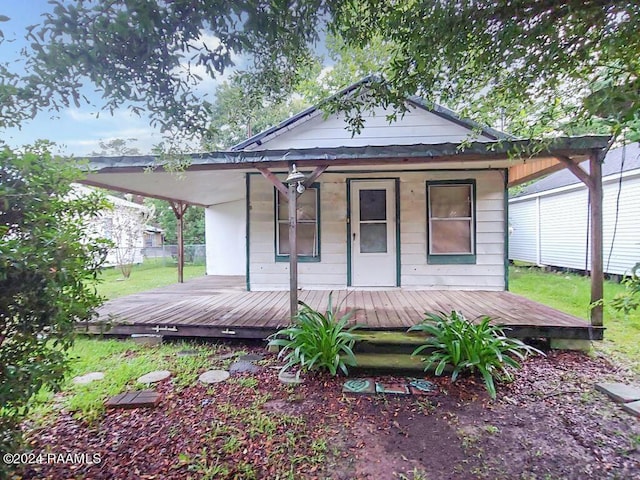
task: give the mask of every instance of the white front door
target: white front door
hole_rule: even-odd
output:
[[[351,192],[350,218],[351,234],[351,282],[353,286],[381,287],[396,286],[397,282],[396,229],[395,180],[352,180],[350,184]]]

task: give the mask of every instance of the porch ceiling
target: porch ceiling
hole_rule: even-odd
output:
[[[549,168],[558,168],[556,157],[562,156],[578,163],[587,159],[593,152],[606,148],[609,137],[590,137],[558,138],[544,141],[524,140],[502,140],[494,142],[473,142],[466,145],[448,143],[429,145],[425,144],[409,145],[321,148],[281,150],[218,152],[190,155],[187,169],[179,173],[170,173],[159,167],[148,173],[148,169],[158,166],[158,158],[153,156],[91,157],[87,176],[81,183],[110,189],[204,206],[237,200],[244,196],[244,173],[263,167],[286,170],[292,162],[302,169],[321,165],[329,167],[329,171],[349,171],[375,168],[381,170],[400,170],[420,168],[440,170],[502,168],[514,169],[513,184],[547,174]]]

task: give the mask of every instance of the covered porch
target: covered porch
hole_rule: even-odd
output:
[[[263,339],[290,322],[289,291],[247,291],[244,276],[208,276],[169,286],[112,300],[104,304],[98,311],[98,318],[87,324],[79,325],[81,331],[110,335],[157,334],[180,337],[243,338]],[[402,331],[422,321],[425,312],[449,312],[456,309],[470,319],[488,315],[498,324],[508,327],[508,335],[521,338],[538,338],[596,340],[602,339],[603,328],[590,326],[586,321],[506,291],[422,290],[391,288],[387,289],[350,289],[334,290],[332,297],[340,312],[356,310],[351,322],[369,330]],[[327,308],[330,290],[299,290],[298,299],[321,311]]]

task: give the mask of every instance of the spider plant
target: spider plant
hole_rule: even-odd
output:
[[[356,326],[347,328],[348,323],[354,311],[349,312],[339,318],[337,316],[337,308],[333,307],[330,293],[327,310],[323,313],[315,310],[303,302],[299,302],[300,308],[291,326],[279,331],[271,336],[269,344],[280,347],[279,358],[284,357],[286,364],[282,367],[283,371],[295,366],[305,370],[320,369],[327,369],[330,374],[335,376],[339,370],[348,375],[348,366],[356,366],[356,361],[352,349],[356,339],[352,333]]]
[[[541,352],[517,339],[507,337],[501,327],[490,324],[492,318],[485,316],[477,323],[468,320],[459,312],[453,311],[448,315],[444,313],[428,313],[424,322],[410,328],[409,331],[419,331],[429,335],[425,344],[416,348],[412,355],[418,355],[425,350],[429,349],[429,355],[424,358],[425,370],[435,367],[435,374],[441,376],[446,366],[452,366],[451,380],[455,381],[462,372],[480,372],[486,388],[492,399],[496,398],[495,378],[508,381],[512,379],[512,371],[521,367],[519,362],[525,359],[527,355]]]

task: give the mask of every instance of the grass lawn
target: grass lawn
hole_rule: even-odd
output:
[[[590,299],[590,278],[574,274],[553,272],[544,272],[534,267],[510,267],[510,290],[515,293],[584,319],[588,319],[589,313],[588,307]],[[606,280],[604,288],[605,306],[604,311],[605,341],[595,343],[596,348],[618,359],[630,364],[636,371],[640,372],[640,311],[633,312],[628,316],[614,310],[606,305],[606,301],[611,299],[617,294],[625,290],[623,285]]]
[[[117,267],[104,268],[100,276],[101,283],[97,287],[98,293],[108,299],[111,299],[131,294],[169,285],[177,282],[177,265],[166,264],[166,260],[160,259],[146,259],[143,264],[138,265],[134,265],[131,275],[128,279],[124,279],[120,271]],[[184,280],[205,275],[205,265],[192,265],[186,264],[184,268]]]

